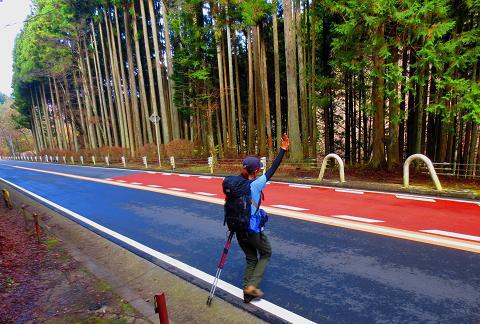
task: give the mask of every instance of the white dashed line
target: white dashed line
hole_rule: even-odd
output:
[[[310,189],[312,187],[307,185],[290,184],[289,184],[289,187],[302,188],[306,189]]]
[[[204,179],[212,179],[212,176],[200,176],[197,178]]]
[[[426,198],[417,196],[401,195],[395,195],[396,198],[402,199],[413,200],[429,202],[436,202],[436,200],[434,199]]]
[[[463,239],[471,240],[476,241],[480,241],[480,237],[478,236],[469,235],[458,233],[445,231],[439,230],[421,230],[421,232],[427,232],[425,233],[435,234],[452,237]]]
[[[149,187],[158,188],[162,188],[162,186],[158,185],[146,185]]]
[[[342,189],[335,189],[336,192],[348,193],[355,194],[365,194],[363,193],[365,192],[356,190]]]
[[[168,188],[169,190],[180,191],[185,191],[185,189],[179,188]]]
[[[136,182],[132,182],[129,184],[136,185],[140,185],[143,183]]]
[[[216,196],[216,194],[203,192],[194,192],[194,194],[197,194],[207,196]]]
[[[305,211],[309,209],[307,209],[293,206],[285,205],[271,205],[271,207],[274,207],[279,208],[292,210],[297,211]]]
[[[366,218],[353,216],[347,215],[333,215],[333,217],[357,221],[369,223],[378,223],[385,222],[382,220],[378,220]]]
[[[118,182],[125,183],[127,181],[121,180],[115,180]]]

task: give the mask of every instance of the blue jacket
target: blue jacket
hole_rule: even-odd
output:
[[[259,205],[262,190],[265,188],[267,180],[266,176],[262,175],[255,180],[250,184],[251,196],[252,200],[258,205]],[[264,211],[260,209],[258,210],[254,204],[251,204],[251,214],[250,221],[249,232],[254,233],[259,233],[264,230],[260,226],[262,218],[262,214],[264,214]]]
[[[275,172],[280,164],[286,151],[284,149],[280,149],[279,153],[273,162],[271,167],[267,170],[265,174],[259,177],[253,181],[250,185],[251,193],[251,197],[254,202],[259,206],[261,202],[261,194],[266,185],[268,180],[272,177]],[[254,233],[258,233],[262,232],[264,228],[261,225],[262,218],[264,218],[264,223],[269,220],[266,212],[259,208],[257,212],[257,208],[253,203],[251,206],[251,216],[250,221],[249,232]]]

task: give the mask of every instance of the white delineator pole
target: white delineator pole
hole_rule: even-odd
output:
[[[158,163],[160,168],[162,167],[161,162],[160,148],[159,135],[159,128],[158,130],[160,118],[157,113],[153,113],[150,117],[150,121],[152,121],[155,125],[156,140],[157,146]]]
[[[267,161],[266,157],[261,157],[261,159],[260,159],[263,166],[262,165],[263,175],[265,175],[266,171],[266,161]]]

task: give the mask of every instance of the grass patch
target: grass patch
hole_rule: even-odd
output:
[[[95,283],[95,288],[97,291],[104,292],[112,290],[112,288],[110,284],[102,280],[97,280],[96,285]]]
[[[60,243],[61,242],[57,239],[53,237],[51,237],[44,241],[44,242],[49,250],[53,249],[59,245]]]
[[[120,301],[121,309],[122,313],[125,314],[131,314],[135,313],[135,309],[127,302],[122,300]]]
[[[183,168],[181,169],[183,170],[193,172],[211,173],[210,172],[210,167],[202,165],[198,165],[194,166],[191,166]]]
[[[12,288],[17,284],[13,277],[7,277],[4,282],[4,286],[6,289],[10,289]]]

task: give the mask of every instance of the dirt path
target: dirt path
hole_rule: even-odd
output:
[[[41,244],[37,243],[32,224],[28,224],[28,231],[20,213],[15,210],[8,210],[1,206],[0,211],[0,323],[53,322],[61,323],[78,322],[96,323],[105,321],[112,322],[145,323],[149,322],[129,304],[121,299],[112,289],[108,283],[95,277],[68,253],[61,242],[57,238],[43,234]]]

